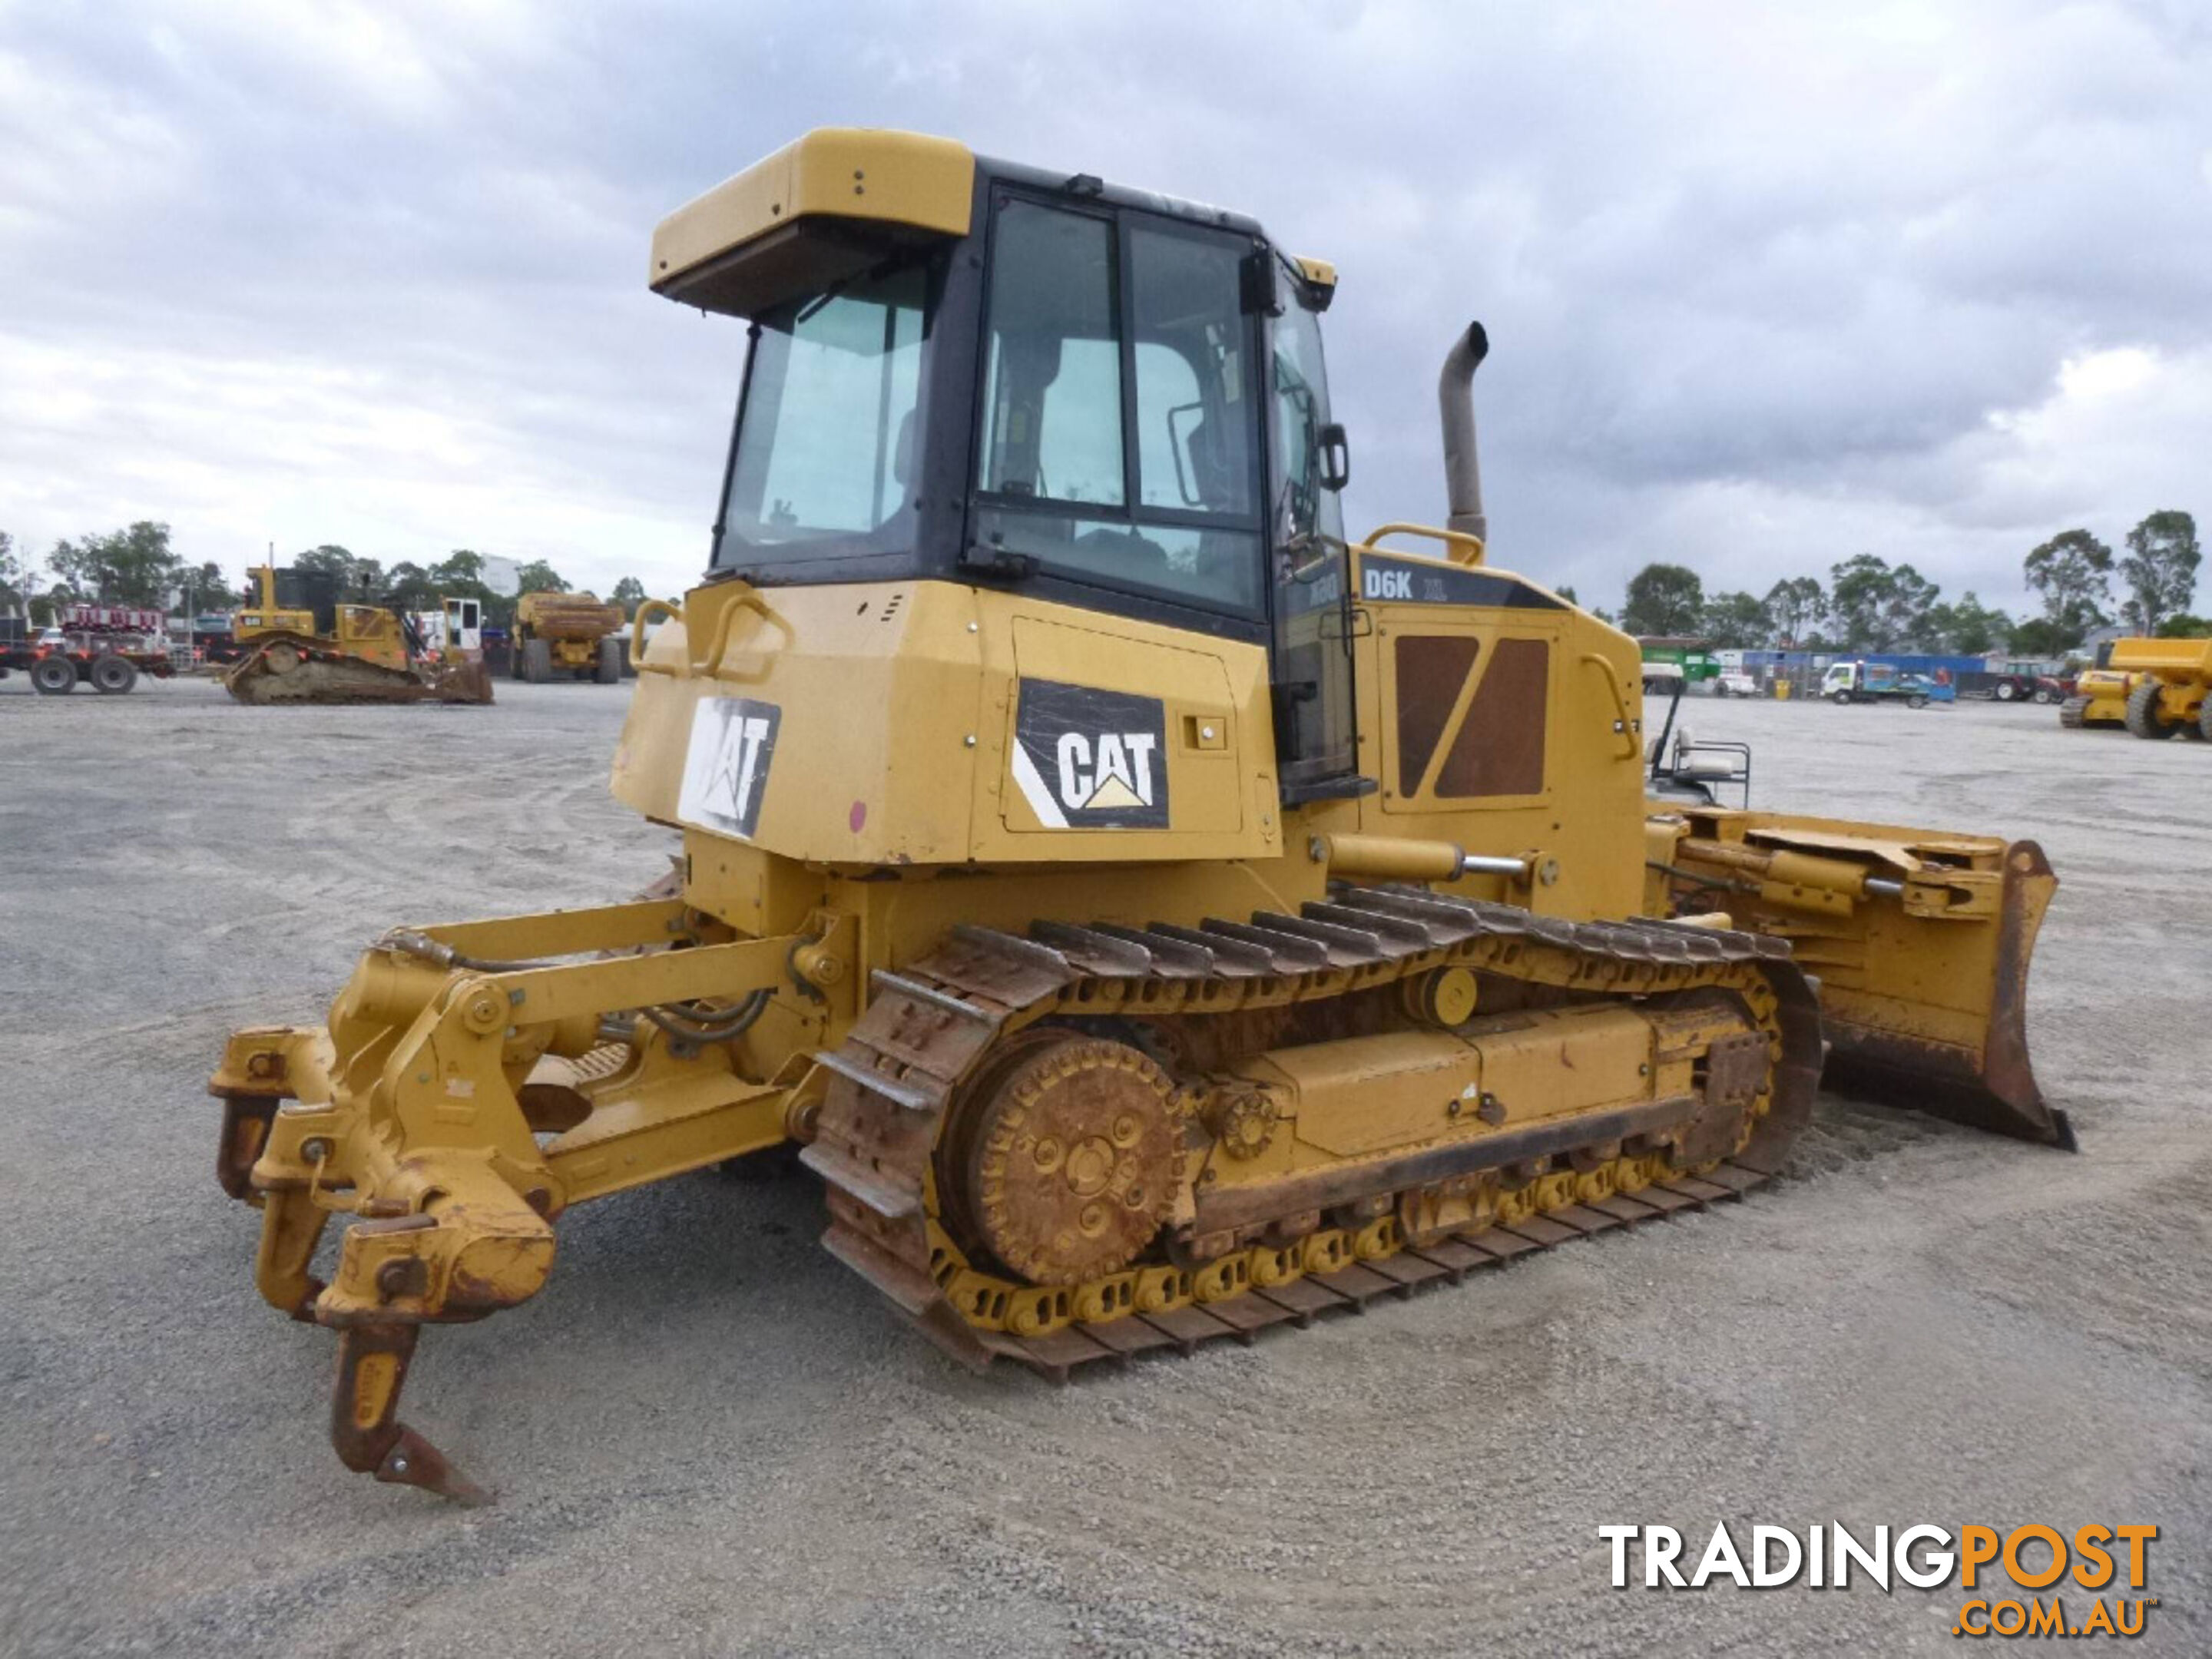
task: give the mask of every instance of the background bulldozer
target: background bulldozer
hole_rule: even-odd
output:
[[[479,660],[431,650],[410,618],[394,605],[346,597],[340,579],[333,573],[263,566],[250,572],[258,587],[257,603],[234,617],[234,635],[245,653],[224,672],[223,683],[234,699],[249,704],[402,702],[490,702],[490,680]],[[457,607],[474,607],[477,600],[448,599],[449,638],[459,635]]]
[[[1822,1073],[2031,1140],[2072,1144],[2029,1071],[2022,1009],[2029,953],[2056,882],[2031,842],[1646,800],[1638,649],[1620,632],[1488,558],[1469,386],[1487,340],[1464,329],[1440,376],[1449,520],[1342,535],[1348,437],[1331,415],[1319,325],[1336,286],[1327,264],[1285,256],[1251,219],[904,134],[823,131],[727,181],[659,226],[647,269],[657,292],[755,327],[709,569],[679,605],[648,601],[635,618],[638,686],[612,770],[617,798],[683,836],[676,872],[647,897],[594,908],[393,929],[368,948],[322,1027],[239,1031],[215,1076],[223,1188],[259,1210],[261,1293],[340,1338],[331,1437],[349,1468],[465,1498],[477,1493],[397,1411],[420,1328],[513,1307],[545,1282],[564,1212],[599,1196],[793,1140],[828,1200],[826,1243],[922,1334],[977,1366],[1004,1357],[1046,1372],[1251,1334],[1749,1188],[1784,1165]]]
[[[621,679],[623,644],[613,636],[625,620],[620,606],[600,602],[594,594],[538,591],[521,595],[517,605],[514,628],[513,678],[539,684],[558,674],[611,684]]]

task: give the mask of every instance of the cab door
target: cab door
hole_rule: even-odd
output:
[[[1266,330],[1270,448],[1273,701],[1282,799],[1288,803],[1372,793],[1376,782],[1358,775],[1352,652],[1352,600],[1340,496],[1343,477],[1330,477],[1325,455],[1333,432],[1316,295],[1276,255],[1266,254],[1276,297]]]
[[[449,598],[445,601],[446,622],[444,649],[467,653],[480,653],[482,647],[481,601],[468,598]]]

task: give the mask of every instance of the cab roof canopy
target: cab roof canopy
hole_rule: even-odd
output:
[[[1256,221],[1203,204],[979,157],[955,140],[890,130],[826,127],[815,130],[670,214],[653,232],[648,283],[659,295],[701,308],[747,318],[794,295],[819,292],[908,248],[966,236],[972,228],[978,173],[1038,189],[1079,188],[1086,195],[1265,237]],[[1337,282],[1334,269],[1324,261],[1301,258],[1294,264],[1318,304],[1325,305]]]
[[[655,228],[647,281],[656,293],[705,309],[745,316],[793,294],[819,290],[907,246],[968,234],[973,205],[975,158],[955,140],[883,130],[834,128],[813,131],[671,214]]]

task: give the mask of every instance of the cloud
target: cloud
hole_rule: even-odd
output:
[[[743,346],[741,329],[653,300],[641,282],[647,234],[661,214],[811,125],[851,121],[951,132],[983,151],[1241,207],[1344,275],[1328,325],[1333,380],[1354,445],[1353,526],[1442,513],[1433,374],[1457,328],[1480,315],[1495,344],[1478,384],[1497,559],[1605,599],[1649,558],[1690,562],[1715,586],[1756,586],[1870,550],[2017,605],[2020,556],[2055,529],[2085,522],[2111,542],[2154,507],[2191,507],[2212,443],[2212,114],[2203,100],[2212,37],[2198,10],[2148,3],[1760,6],[1073,3],[1048,9],[951,0],[921,27],[905,7],[246,3],[53,9],[0,3],[0,521],[28,546],[140,516],[167,517],[185,554],[239,568],[260,550],[338,540],[390,560],[459,547],[540,557],[602,586],[629,572],[673,591],[702,562]]]

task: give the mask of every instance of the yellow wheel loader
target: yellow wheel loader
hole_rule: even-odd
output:
[[[479,661],[431,652],[410,618],[393,605],[345,599],[338,577],[333,573],[264,566],[251,572],[258,588],[257,604],[234,617],[234,636],[245,652],[223,674],[223,684],[234,700],[251,705],[431,701],[482,704],[493,700],[489,680]],[[463,607],[474,610],[475,599],[447,599],[448,638],[459,631],[450,624]]]
[[[544,684],[557,673],[573,678],[590,678],[600,684],[615,684],[621,678],[623,643],[611,636],[623,625],[623,613],[618,605],[602,603],[592,593],[540,591],[520,595],[515,614],[513,645],[512,678],[534,684]]]
[[[819,131],[677,211],[653,237],[651,287],[753,329],[709,569],[681,603],[644,605],[631,649],[641,675],[612,769],[617,798],[683,838],[675,875],[645,897],[592,908],[391,930],[370,946],[321,1028],[240,1030],[216,1072],[222,1187],[260,1211],[259,1291],[339,1339],[331,1437],[349,1468],[465,1498],[479,1495],[397,1409],[421,1328],[511,1308],[545,1283],[566,1211],[607,1194],[793,1141],[827,1199],[826,1245],[921,1334],[976,1367],[1005,1358],[1046,1373],[1252,1334],[1747,1190],[1784,1168],[1823,1070],[2012,1135],[2071,1146],[2030,1073],[2021,1010],[2030,950],[2056,881],[2031,842],[1646,801],[1639,654],[1633,640],[1488,557],[1469,385],[1487,342],[1464,329],[1442,370],[1449,522],[1341,533],[1348,441],[1331,413],[1320,330],[1336,277],[1238,215],[895,132]]]

